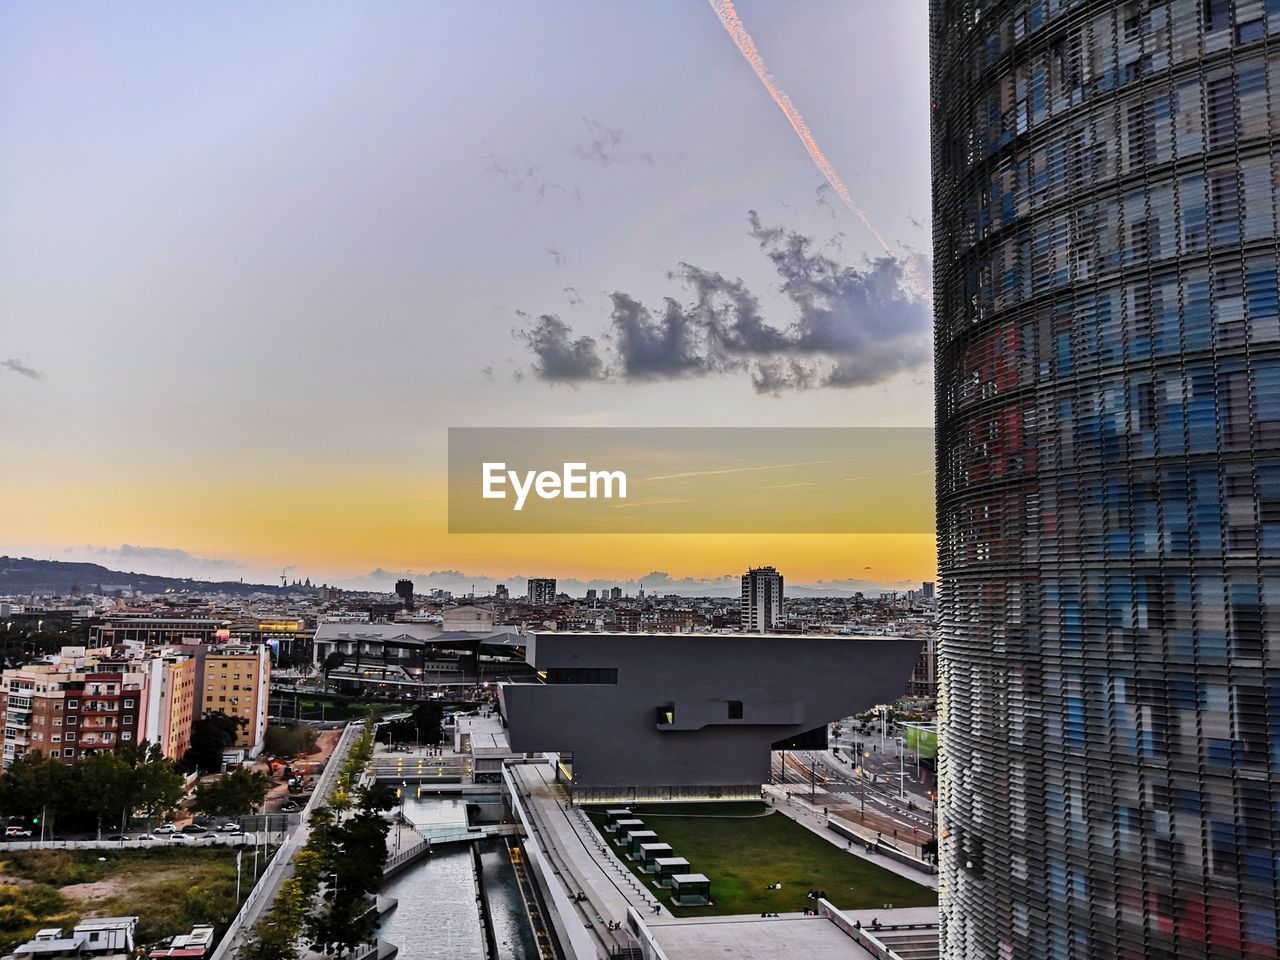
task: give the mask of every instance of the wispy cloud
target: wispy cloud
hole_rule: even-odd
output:
[[[834,463],[842,461],[830,459],[823,459],[790,463],[757,465],[684,472],[648,477],[643,479],[654,481],[671,480],[707,476],[715,476],[785,469]]]
[[[202,557],[194,555],[183,549],[126,544],[115,547],[101,546],[89,544],[83,549],[92,554],[124,562],[169,563],[213,569],[239,569],[242,565],[230,559]]]
[[[6,370],[28,379],[39,381],[45,379],[44,373],[29,366],[21,360],[17,358],[11,358],[0,361],[0,370]]]
[[[562,184],[543,176],[540,166],[533,164],[513,164],[491,156],[484,172],[499,178],[513,190],[534,196],[539,202],[554,196],[561,196],[581,202],[581,193],[578,187]]]
[[[647,152],[630,154],[621,148],[626,135],[622,130],[609,127],[597,119],[583,116],[582,121],[586,131],[586,139],[575,144],[570,152],[579,159],[605,167],[629,162],[633,160],[650,166],[655,163],[651,154]]]

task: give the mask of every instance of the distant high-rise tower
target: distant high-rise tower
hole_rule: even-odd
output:
[[[1280,182],[1280,6],[1251,0],[930,0],[941,731],[939,826],[942,954],[948,960],[1215,960],[1278,957],[1280,830],[1280,317],[1275,185]]]
[[[496,584],[494,591],[494,599],[500,601],[507,601],[509,598],[509,591],[505,584]]]
[[[527,582],[527,599],[530,604],[539,605],[547,605],[555,603],[557,592],[557,582],[555,578],[530,578]]]
[[[924,581],[922,584],[922,588],[921,595],[924,600],[933,600],[935,596],[935,583],[932,581]]]
[[[783,620],[783,576],[772,566],[749,569],[741,578],[741,622],[743,630],[750,632],[767,632],[773,629]]]
[[[616,586],[609,588],[609,599],[615,601],[621,600],[623,595],[622,588]]]
[[[401,579],[396,582],[395,592],[400,599],[403,607],[411,612],[414,608],[414,585],[412,581],[407,579]]]

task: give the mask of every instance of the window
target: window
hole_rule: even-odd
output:
[[[130,708],[134,706],[134,701],[131,699],[126,699],[124,702],[124,708]]]
[[[130,731],[126,731],[122,733],[122,740],[127,741],[132,740],[132,735]]]
[[[674,723],[674,719],[675,711],[674,704],[668,704],[657,708],[656,715],[656,722],[660,725],[669,725]]]
[[[617,668],[555,668],[547,669],[547,682],[551,684],[617,684]]]
[[[77,710],[79,705],[78,701],[71,700],[67,702],[67,710]]]
[[[727,702],[727,711],[728,719],[733,720],[739,720],[743,719],[743,701],[731,700]]]

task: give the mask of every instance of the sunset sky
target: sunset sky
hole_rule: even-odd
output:
[[[929,426],[928,307],[913,292],[927,287],[929,236],[927,21],[925,4],[856,0],[741,1],[736,8],[773,75],[896,258],[841,203],[710,7],[698,1],[488,3],[439,1],[370,4],[9,4],[0,9],[0,396],[7,460],[0,482],[0,553],[95,562],[159,574],[277,580],[282,569],[313,580],[390,587],[394,572],[413,571],[421,588],[543,574],[582,581],[714,582],[751,564],[774,563],[795,583],[853,581],[895,585],[933,577],[932,535],[451,535],[446,532],[445,430],[461,426]]]

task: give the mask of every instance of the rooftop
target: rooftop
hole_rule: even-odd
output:
[[[780,957],[802,957],[806,960],[867,960],[868,954],[830,920],[815,916],[786,915],[773,918],[744,916],[675,921],[646,916],[645,923],[669,960],[722,960],[728,956],[736,960],[776,960]]]

